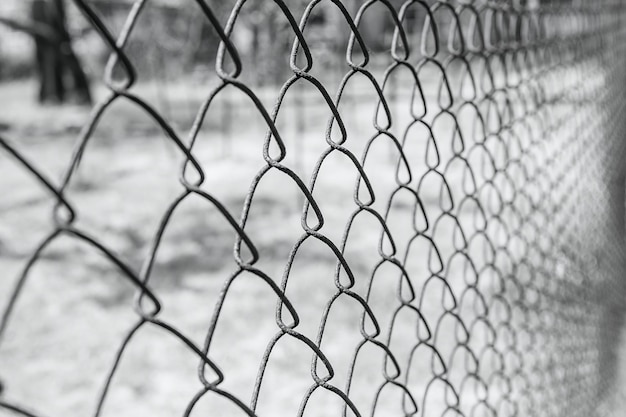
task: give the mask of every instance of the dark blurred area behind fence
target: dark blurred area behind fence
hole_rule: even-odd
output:
[[[134,326],[123,335],[104,375],[93,375],[100,387],[87,410],[95,416],[103,414],[125,350],[145,327],[156,328],[181,342],[198,363],[196,394],[186,399],[180,415],[189,415],[209,397],[224,400],[209,415],[272,415],[261,410],[264,396],[293,384],[286,376],[271,386],[265,373],[279,347],[289,339],[309,353],[308,389],[288,395],[299,406],[288,414],[275,399],[273,415],[392,415],[438,417],[467,416],[599,416],[612,414],[626,287],[624,208],[626,144],[626,3],[618,0],[582,1],[409,0],[141,1],[74,0],[68,4],[68,23],[74,46],[96,91],[94,107],[77,134],[73,152],[61,178],[49,178],[21,148],[20,138],[0,133],[0,150],[50,194],[52,230],[26,258],[14,282],[0,316],[0,357],[33,271],[48,246],[65,237],[93,248],[119,270],[134,297]],[[73,203],[70,190],[100,123],[115,125],[112,107],[121,100],[144,113],[180,163],[178,195],[171,199],[145,243],[146,253],[135,266],[126,254],[75,223],[83,213]],[[223,287],[212,296],[201,342],[164,317],[169,308],[152,279],[164,233],[178,207],[193,197],[206,203],[210,228],[229,230],[221,239],[235,249],[221,258]],[[244,277],[262,285],[269,291],[244,303],[270,298],[276,311],[268,316],[275,335],[261,343],[262,350],[247,394],[224,388],[231,377],[216,353],[219,326],[263,318],[222,317],[224,304],[245,305],[229,289]],[[312,241],[324,248],[334,272],[319,275],[303,299],[293,289],[306,273],[297,269],[303,252]],[[23,416],[51,415],[37,397],[13,399],[10,375],[0,368],[6,391],[0,394],[0,411]],[[360,318],[351,328],[359,342],[327,348],[337,306],[347,304]],[[216,195],[247,168],[236,158],[251,154],[259,168],[233,203]],[[312,334],[305,331],[306,302],[323,282],[332,287],[319,310]],[[298,238],[284,248],[269,238],[291,228],[287,219],[295,212]],[[273,190],[275,199],[256,197],[273,174],[293,187]],[[0,65],[4,78],[19,78],[27,65],[17,59]],[[356,370],[369,349],[379,361],[365,364],[377,375],[361,378]],[[219,137],[223,148],[204,159],[197,147]],[[323,391],[340,403],[331,411],[314,399]],[[228,347],[233,350],[257,340],[252,330]],[[236,161],[216,177],[215,166],[231,157]],[[376,234],[373,252],[364,252],[365,236]],[[332,360],[339,350],[351,359],[341,366]],[[344,160],[344,171],[331,169],[333,158]],[[388,290],[393,295],[378,307],[377,296]],[[342,201],[332,193],[345,186],[350,190]],[[131,141],[122,130],[116,141]],[[299,363],[288,355],[289,368]],[[254,218],[265,228],[253,229]],[[210,258],[207,251],[190,255]]]

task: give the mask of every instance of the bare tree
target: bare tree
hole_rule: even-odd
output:
[[[67,29],[65,8],[63,0],[33,0],[31,11],[32,20],[35,26],[46,25],[56,36],[53,42],[49,42],[39,36],[35,37],[37,71],[40,81],[40,91],[39,98],[40,102],[47,102],[60,103],[66,101],[69,93],[73,93],[74,99],[78,102],[84,104],[91,104],[91,96],[87,78],[71,46],[71,38]]]
[[[37,74],[40,81],[39,102],[44,103],[61,103],[71,99],[82,104],[90,104],[92,100],[87,77],[80,63],[71,46],[71,37],[67,28],[65,6],[63,0],[32,0],[30,13],[31,21],[22,22],[17,20],[0,18],[0,23],[33,36],[35,44],[35,58]]]

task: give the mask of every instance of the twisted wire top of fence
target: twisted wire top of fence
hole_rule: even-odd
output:
[[[1,409],[19,416],[137,414],[144,402],[154,401],[151,415],[262,415],[549,416],[587,416],[601,413],[614,381],[623,290],[624,252],[618,185],[623,180],[626,42],[626,5],[621,1],[433,1],[349,0],[188,2],[219,41],[214,61],[217,83],[190,87],[204,96],[188,129],[137,91],[142,78],[127,47],[152,2],[132,1],[122,28],[115,34],[89,0],[73,0],[110,52],[103,79],[104,92],[83,125],[60,180],[46,175],[37,157],[28,157],[19,140],[0,135],[0,153],[14,158],[13,171],[25,172],[49,193],[51,229],[30,253],[16,257],[21,267],[6,298],[0,321]],[[79,186],[98,172],[80,173],[98,147],[98,130],[137,109],[156,124],[180,163],[176,193],[164,208],[140,181],[121,199],[118,182],[95,194]],[[95,233],[79,223],[82,216],[133,197],[133,209],[154,215],[128,219],[140,242],[134,251],[107,236],[128,213],[97,217],[102,227]],[[123,279],[120,299],[101,307],[102,323],[71,309],[87,297],[72,274],[82,274],[110,291],[112,266]],[[63,361],[78,365],[78,372],[52,371],[46,358],[70,343],[106,335],[120,313],[134,311],[130,324],[107,343],[93,343]],[[122,150],[116,157],[135,165],[144,155],[149,161],[134,171],[157,169],[156,183],[166,189],[172,173],[160,176],[151,139],[135,150],[124,132],[108,145]],[[153,357],[161,339],[181,341],[186,351]],[[172,379],[168,370],[190,359],[197,364],[197,374]],[[229,130],[208,123],[212,117],[224,122],[224,106],[231,106]],[[65,327],[82,317],[87,323],[79,337]],[[47,346],[36,340],[49,334],[65,335]],[[230,147],[229,155],[216,154],[217,137]],[[128,357],[140,364],[121,377]],[[166,247],[177,267],[165,268]],[[87,259],[95,253],[103,259],[97,266]],[[263,70],[273,77],[259,83]],[[150,328],[156,335],[140,342]],[[7,203],[18,193],[4,192]],[[181,404],[174,412],[163,405]],[[97,166],[104,171],[112,158]]]

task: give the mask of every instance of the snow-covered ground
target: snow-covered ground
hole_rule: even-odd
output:
[[[63,237],[52,242],[33,267],[0,346],[0,378],[6,387],[2,398],[25,405],[47,416],[83,416],[92,414],[120,344],[139,319],[133,308],[135,289],[99,252],[75,239]],[[66,194],[77,212],[76,227],[97,238],[137,272],[145,263],[155,231],[168,207],[184,191],[178,180],[182,155],[143,114],[129,104],[113,104],[96,130]],[[427,181],[419,193],[423,212],[410,192],[391,195],[397,187],[396,169],[398,154],[391,141],[382,137],[373,142],[364,166],[377,199],[371,206],[386,219],[399,257],[405,255],[420,312],[434,334],[431,341],[448,366],[447,378],[457,389],[466,410],[479,403],[482,396],[499,397],[501,385],[496,380],[486,391],[466,377],[469,372],[468,358],[454,350],[463,338],[455,321],[442,320],[446,307],[474,325],[481,309],[463,281],[448,269],[449,290],[468,297],[453,310],[442,286],[425,285],[434,267],[431,245],[435,243],[444,264],[453,259],[460,229],[442,215],[441,184]],[[238,269],[232,254],[237,235],[214,205],[192,195],[176,209],[162,238],[149,283],[164,306],[159,318],[180,330],[197,345],[202,347],[227,279]],[[304,198],[294,181],[276,169],[265,174],[255,191],[245,230],[260,254],[256,266],[279,286],[287,274],[286,294],[299,315],[298,332],[315,342],[326,305],[337,292],[335,277],[337,258],[325,243],[309,237],[294,253],[294,245],[303,236],[302,209]],[[388,341],[421,408],[442,416],[451,392],[434,380],[435,358],[429,350],[418,351],[412,366],[407,366],[412,349],[425,330],[414,313],[400,310],[397,321],[392,315],[407,290],[401,283],[399,270],[388,262],[376,268],[391,246],[375,216],[365,211],[356,217],[343,252],[356,280],[351,290],[365,299],[373,281],[369,304],[381,327],[380,341]],[[165,330],[146,324],[135,333],[119,364],[102,409],[102,416],[180,416],[201,386],[197,376],[198,356]],[[243,272],[228,289],[213,335],[209,356],[226,375],[219,387],[249,404],[267,344],[277,333],[277,295],[258,276]],[[235,104],[229,125],[224,127],[223,103],[216,102],[193,149],[207,176],[202,188],[220,201],[238,222],[253,179],[266,164],[263,157],[264,128],[256,111],[233,91],[230,101]],[[53,227],[54,199],[7,154],[0,151],[0,312],[27,258]],[[16,147],[50,178],[58,181],[70,161],[74,141],[89,112],[79,107],[33,108],[34,84],[3,86],[1,137],[12,139]],[[295,416],[305,394],[314,382],[311,373],[312,350],[296,338],[283,336],[271,352],[255,406],[259,416]],[[329,111],[321,104],[298,110],[293,101],[287,101],[277,123],[288,152],[283,162],[308,184],[320,156],[328,147],[324,130]],[[337,151],[323,162],[313,193],[325,221],[319,232],[340,248],[347,221],[357,207],[353,197],[358,174],[353,162]],[[364,308],[354,299],[343,293],[332,306],[320,346],[336,373],[329,383],[344,390],[359,341]],[[350,397],[364,415],[370,415],[377,389],[384,383],[384,351],[369,344],[358,353]],[[138,90],[152,103],[170,104],[159,109],[181,133],[189,128],[202,91],[167,89],[165,98],[150,84]],[[368,98],[353,101],[344,109],[349,141],[344,145],[359,158],[373,133],[374,94]],[[305,409],[305,416],[340,415],[343,402],[332,391],[317,389]],[[243,412],[217,395],[205,395],[191,415],[244,416]],[[390,385],[380,392],[376,416],[402,412],[402,392]],[[405,147],[413,178],[408,183],[414,190],[425,173],[426,147]],[[448,121],[434,126],[441,160],[451,159],[455,139]],[[469,347],[485,355],[477,372],[487,380],[492,375],[494,359],[481,348],[487,345],[483,332],[475,329]],[[399,139],[408,127],[410,95],[401,96],[391,106]],[[465,233],[476,229],[476,209],[471,204],[454,212]],[[465,191],[462,167],[445,171],[454,198]],[[479,291],[489,299],[493,286],[488,273],[482,274]],[[434,243],[411,239],[429,218],[428,233]],[[475,251],[473,261],[487,263],[486,255]],[[343,270],[338,281],[345,286],[349,276]],[[489,320],[501,320],[496,305]],[[311,209],[306,224],[313,226],[316,220]],[[289,322],[289,313],[282,307],[282,320]],[[323,364],[317,363],[317,374],[324,377]],[[356,195],[367,198],[363,185]],[[293,254],[292,268],[285,268]],[[401,167],[399,177],[407,179]]]
[[[51,415],[88,415],[95,405],[116,350],[138,318],[132,308],[134,289],[97,251],[70,238],[60,238],[48,247],[31,271],[0,349],[0,373],[6,387],[6,397]],[[115,104],[96,131],[67,194],[78,215],[76,226],[96,237],[132,267],[140,269],[163,213],[184,188],[177,182],[181,159],[174,147],[166,142],[146,118],[129,106]],[[199,198],[188,198],[174,213],[159,249],[150,282],[164,305],[160,318],[174,325],[201,347],[225,279],[237,269],[231,253],[236,234],[214,208]],[[135,335],[123,357],[103,408],[103,415],[163,416],[180,415],[200,385],[195,374],[198,360],[183,344],[163,331],[146,325]],[[221,387],[244,399],[250,398],[265,346],[279,330],[275,321],[276,297],[265,283],[250,274],[242,274],[230,288],[209,353],[227,376]],[[54,226],[51,214],[55,201],[9,156],[2,154],[0,187],[5,193],[0,204],[3,219],[0,234],[2,253],[1,307],[7,304],[7,297],[27,257]],[[262,158],[263,131],[250,111],[240,108],[227,132],[209,128],[202,135],[195,150],[208,176],[204,188],[221,201],[237,219],[252,179],[265,164]],[[4,88],[15,106],[6,108],[7,137],[50,178],[60,178],[72,154],[73,138],[88,115],[83,108],[36,108],[37,121],[24,91],[34,93],[32,84]],[[290,251],[303,232],[300,222],[303,198],[293,181],[276,171],[269,173],[256,191],[246,229],[261,255],[257,266],[280,285]],[[298,332],[315,341],[324,306],[337,290],[333,280],[337,260],[327,246],[311,238],[302,245],[291,269],[287,293],[299,314]],[[294,415],[312,381],[310,374],[311,349],[296,340],[284,337],[270,357],[256,407],[260,415]],[[356,208],[352,196],[358,172],[345,156],[326,160],[314,192],[327,222],[321,230],[338,246],[348,217]],[[362,340],[359,330],[363,307],[343,295],[332,310],[324,335],[323,350],[338,372],[332,382],[343,389],[356,344]],[[360,215],[346,245],[346,255],[357,279],[355,291],[365,297],[369,273],[380,258],[377,249],[382,229],[375,219]],[[285,163],[309,177],[319,154],[327,147],[322,129],[298,136],[289,123],[280,121],[289,150],[297,146],[299,154],[290,153]],[[370,348],[360,354],[354,377],[364,386],[353,388],[353,399],[361,407],[370,407],[374,391],[383,381],[381,352]],[[393,149],[387,144],[383,159],[366,162],[377,190],[394,185]],[[369,303],[388,322],[391,304],[396,303],[397,271],[388,270],[394,277],[387,286],[383,285]],[[313,396],[306,415],[323,415],[342,406],[336,395],[321,391]],[[220,410],[219,415],[241,415],[208,395],[196,408]],[[402,337],[416,339],[412,321],[393,328]],[[396,224],[398,244],[406,246],[411,230]],[[398,201],[399,214],[410,220],[411,200]],[[373,127],[368,117],[358,146],[362,148]],[[400,403],[385,399],[384,392],[378,408]],[[374,206],[384,210],[384,198]],[[432,372],[425,361],[423,374]],[[430,379],[418,378],[421,385]]]

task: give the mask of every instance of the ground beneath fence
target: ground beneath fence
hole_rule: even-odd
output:
[[[91,248],[70,239],[58,239],[44,253],[31,272],[0,350],[0,376],[6,384],[5,398],[24,404],[34,403],[51,415],[91,415],[118,346],[138,319],[132,308],[134,291],[113,266]],[[181,159],[150,122],[122,104],[107,113],[116,123],[104,119],[93,134],[76,177],[66,193],[78,211],[77,225],[115,250],[132,268],[139,269],[161,214],[182,190],[178,181]],[[190,199],[182,205],[171,221],[158,254],[151,283],[164,305],[163,317],[193,339],[200,346],[222,285],[232,270],[234,233],[204,201]],[[124,355],[104,406],[102,416],[119,416],[131,409],[133,417],[181,415],[190,399],[198,391],[197,358],[175,339],[151,327],[138,332]],[[246,277],[234,284],[223,310],[211,354],[228,375],[221,387],[249,399],[265,347],[277,330],[275,322],[276,299],[266,286]],[[53,226],[51,212],[55,203],[28,173],[6,154],[0,154],[0,194],[12,197],[0,199],[0,269],[5,279],[0,280],[0,310],[8,303],[7,297],[28,257]],[[11,86],[4,94],[13,105],[2,112],[3,135],[52,180],[60,178],[71,156],[74,141],[87,114],[81,107],[32,108],[21,95],[29,88]],[[262,130],[239,125],[226,132],[208,128],[195,152],[207,170],[207,186],[233,214],[240,212],[251,179],[265,163],[261,156]],[[300,224],[302,201],[298,189],[276,175],[257,192],[247,230],[261,253],[260,267],[279,283],[293,242],[303,233]],[[293,278],[286,293],[299,307],[301,323],[297,329],[314,341],[324,305],[337,289],[331,279],[337,259],[324,245],[306,243],[292,267]],[[258,406],[259,415],[295,415],[310,384],[311,351],[287,340],[278,345],[267,368]],[[357,173],[344,159],[329,160],[333,175],[318,179],[318,192],[323,192],[328,233],[336,241],[352,208],[340,206],[337,202],[352,198]],[[323,349],[339,370],[346,369],[359,335],[360,310],[338,304],[326,329]],[[377,255],[380,225],[365,218],[366,225],[353,234],[354,246],[345,253],[356,272],[371,270]],[[365,351],[355,371],[364,387],[352,390],[355,401],[368,407],[375,393],[370,389],[380,382],[383,362],[380,350]],[[301,138],[301,168],[309,171],[326,143],[321,129]],[[338,398],[321,393],[311,397],[309,417],[326,415],[342,406]],[[381,291],[369,304],[383,316],[396,293]],[[197,416],[204,410],[220,410],[222,416],[237,416],[241,414],[214,400],[198,404]],[[400,405],[397,396],[383,397],[377,406],[383,410]],[[393,173],[389,166],[394,150],[390,147],[376,163]],[[395,338],[412,337],[416,329],[397,326]],[[410,217],[411,202],[400,202],[398,217]],[[424,306],[423,314],[440,315],[440,303]],[[394,177],[381,175],[372,185],[383,186]],[[424,374],[431,373],[429,362],[414,367]],[[424,200],[429,207],[438,207],[438,199]],[[431,406],[442,407],[443,399],[438,397]],[[439,342],[451,348],[454,344],[441,338]],[[364,251],[372,254],[371,258],[358,256]],[[37,111],[37,120],[28,117]]]
[[[7,398],[26,400],[34,398],[52,415],[90,415],[120,340],[134,324],[132,289],[106,261],[91,249],[69,240],[56,241],[37,263],[0,351],[0,378],[5,381]],[[178,176],[181,158],[152,125],[140,123],[122,106],[111,110],[117,123],[109,126],[105,120],[95,132],[74,184],[67,191],[79,214],[78,224],[116,250],[132,267],[139,268],[162,212],[180,191]],[[192,199],[172,221],[156,261],[153,284],[164,303],[164,316],[201,344],[217,293],[232,267],[233,230],[216,227],[218,214]],[[151,328],[141,332],[125,355],[104,408],[103,416],[120,416],[128,404],[135,404],[132,417],[180,415],[197,389],[197,361],[178,342]],[[7,304],[7,296],[26,259],[52,226],[51,212],[55,201],[7,155],[0,153],[0,293],[0,311]],[[223,342],[215,354],[220,364],[227,364],[225,388],[242,393],[251,391],[266,342],[276,331],[274,320],[276,303],[265,287],[252,281],[234,287],[231,300],[238,304],[225,304],[223,315],[237,318],[219,329],[216,338]],[[80,107],[37,108],[40,119],[32,123],[33,108],[18,104],[0,111],[1,132],[53,179],[59,178],[71,155],[74,140],[87,114]],[[198,149],[199,160],[207,167],[209,188],[236,214],[251,178],[264,162],[260,156],[262,138],[247,134],[243,126],[233,132],[207,131],[205,146]],[[294,240],[300,233],[300,201],[298,190],[277,180],[274,186],[261,190],[249,230],[264,257],[263,269],[280,277]],[[276,387],[259,406],[261,416],[293,415],[308,384],[284,382],[310,378],[310,352],[285,342],[270,365],[266,377]],[[314,337],[319,317],[314,317],[335,289],[331,282],[320,289],[319,278],[333,272],[335,259],[318,246],[310,245],[293,265],[301,281],[287,294],[301,304],[311,305],[301,313],[312,316],[300,328]],[[359,319],[347,309],[338,311],[329,330],[326,352],[338,362],[345,361],[343,348],[361,337],[354,330]],[[618,377],[614,396],[601,406],[603,415],[621,417],[626,409],[626,328],[623,332]],[[353,193],[353,181],[324,189],[328,205]],[[307,417],[325,416],[324,404],[335,407],[332,398],[312,397],[318,404]],[[376,251],[377,234],[355,236],[362,249]],[[359,368],[363,382],[380,378],[380,366]],[[314,143],[324,132],[316,132],[301,148],[317,156],[320,151]],[[23,86],[6,90],[7,103],[21,103],[10,95],[22,94]],[[370,270],[368,259],[353,259],[355,269]],[[337,225],[345,221],[346,208],[336,207]],[[382,294],[377,306],[381,308],[396,294]],[[437,314],[438,305],[426,306],[423,314]],[[336,173],[348,175],[346,167],[337,161]],[[320,184],[335,185],[335,176],[320,180]],[[423,202],[429,208],[441,203],[435,199]],[[294,226],[276,231],[276,222]],[[407,206],[398,208],[400,214],[410,216]],[[437,244],[443,252],[454,244]],[[279,404],[290,411],[276,410],[271,404]],[[363,391],[363,403],[373,394]],[[304,159],[303,170],[314,161]],[[281,204],[287,192],[290,204]],[[208,409],[220,404],[203,404]]]

